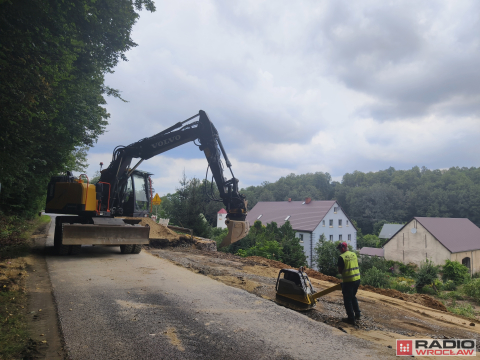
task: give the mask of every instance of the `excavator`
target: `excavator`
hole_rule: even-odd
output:
[[[85,173],[75,178],[70,171],[65,175],[52,177],[48,185],[45,213],[63,214],[55,218],[54,246],[55,252],[60,255],[77,254],[82,245],[119,245],[122,254],[139,254],[143,244],[149,244],[149,227],[139,225],[139,218],[148,216],[152,201],[152,191],[151,174],[137,169],[143,161],[187,143],[194,142],[205,155],[208,163],[207,174],[210,168],[212,175],[212,185],[208,194],[209,200],[223,202],[227,212],[227,223],[228,233],[221,243],[220,247],[229,245],[245,237],[249,231],[249,226],[246,220],[247,208],[247,201],[238,188],[238,180],[232,172],[232,167],[219,136],[218,132],[205,111],[200,109],[199,113],[156,134],[126,146],[118,146],[114,149],[111,164],[101,172],[99,181],[91,185]],[[232,176],[228,181],[224,174],[222,156]],[[214,197],[213,180],[215,180],[219,193],[219,199]],[[133,158],[140,160],[130,168]]]

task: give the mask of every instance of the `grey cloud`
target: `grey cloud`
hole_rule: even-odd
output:
[[[478,68],[480,53],[478,38],[480,31],[480,19],[470,15],[479,13],[479,3],[473,1],[459,14],[455,13],[449,14],[451,3],[419,2],[393,1],[395,2],[365,2],[352,6],[352,2],[332,2],[331,5],[311,31],[312,47],[318,51],[327,73],[353,89],[370,95],[375,99],[374,103],[361,109],[359,113],[381,121],[400,118],[421,116],[435,111],[435,107],[445,102],[452,102],[447,106],[442,106],[442,114],[467,113],[466,109],[456,106],[455,99],[459,97],[466,98],[480,96],[480,72]],[[468,115],[480,115],[480,103],[468,106]]]

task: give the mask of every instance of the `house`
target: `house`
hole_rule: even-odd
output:
[[[336,201],[332,200],[326,201],[316,201],[308,198],[303,201],[294,201],[272,202],[258,202],[248,213],[246,219],[252,227],[257,219],[264,225],[275,221],[279,227],[288,220],[296,233],[296,237],[300,238],[300,243],[303,247],[308,262],[312,268],[313,251],[321,235],[325,235],[326,240],[335,241],[341,240],[346,242],[356,249],[356,236],[357,230],[350,220]]]
[[[223,207],[222,209],[218,211],[217,216],[217,228],[221,228],[223,229],[227,228],[227,225],[225,223],[227,212]]]
[[[389,239],[400,230],[403,226],[402,224],[384,224],[382,228],[378,237],[380,238],[378,239]]]
[[[426,259],[428,259],[438,265],[444,265],[446,260],[456,261],[461,263],[469,268],[471,274],[475,273],[480,271],[480,229],[468,219],[464,218],[443,218],[415,217],[405,225],[383,246],[385,259],[399,261],[405,263],[414,263],[418,265]]]
[[[363,247],[359,252],[360,255],[375,256],[380,257],[384,257],[384,250],[385,249],[381,248]]]

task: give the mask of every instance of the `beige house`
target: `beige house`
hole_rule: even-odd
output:
[[[456,261],[461,263],[469,268],[471,274],[480,272],[480,229],[468,219],[464,218],[439,218],[415,217],[390,238],[390,240],[383,246],[385,259],[399,261],[405,263],[414,263],[418,265],[427,258],[438,265],[444,265],[446,260]]]

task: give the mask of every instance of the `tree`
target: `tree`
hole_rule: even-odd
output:
[[[119,91],[104,85],[104,74],[111,72],[120,59],[126,60],[125,53],[136,45],[130,37],[131,30],[139,16],[138,12],[144,7],[150,11],[156,10],[151,0],[124,1],[110,0],[67,2],[58,2],[45,0],[33,1],[18,0],[0,2],[0,37],[2,41],[0,52],[0,116],[2,127],[0,134],[0,182],[2,186],[0,197],[0,206],[5,211],[28,217],[36,212],[46,191],[46,186],[51,176],[65,171],[67,167],[82,169],[86,164],[82,159],[85,149],[93,145],[104,130],[109,116],[104,107],[106,94],[119,97]]]
[[[334,242],[332,241],[327,241],[324,234],[321,234],[319,240],[314,249],[314,262],[318,270],[325,275],[334,276],[338,275],[338,269],[337,265],[338,261],[338,258],[341,254],[337,247],[341,242],[339,241]],[[348,244],[348,250],[353,252],[353,248]]]
[[[307,265],[306,256],[303,247],[300,243],[289,221],[286,221],[282,226],[278,228],[278,232],[280,239],[280,245],[282,246],[283,258],[284,263],[293,267],[296,268]]]
[[[162,207],[169,218],[171,223],[187,228],[193,229],[195,235],[202,237],[209,238],[211,234],[211,228],[204,215],[205,209],[205,205],[208,201],[204,192],[202,184],[199,179],[195,178],[188,180],[184,172],[182,179],[179,181],[180,185],[175,194],[168,194],[162,202]]]

